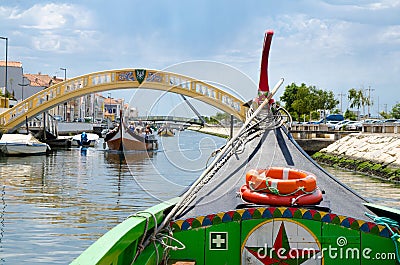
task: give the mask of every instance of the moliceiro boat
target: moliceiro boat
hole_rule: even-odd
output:
[[[161,136],[174,136],[175,134],[172,128],[171,129],[168,125],[165,125],[161,126],[158,130],[158,135]]]
[[[328,173],[303,151],[292,137],[285,121],[291,118],[284,109],[274,104],[272,97],[284,80],[279,81],[273,89],[269,89],[267,72],[268,58],[273,32],[268,30],[265,35],[258,95],[252,102],[244,125],[225,145],[198,179],[180,196],[133,215],[105,234],[74,260],[72,264],[275,264],[398,264],[400,239],[399,232],[400,211],[372,204]]]
[[[122,151],[150,151],[158,149],[158,142],[154,135],[150,126],[143,127],[139,126],[134,127],[125,125],[121,118],[119,125],[115,128],[106,134],[104,139],[108,146],[109,150]]]

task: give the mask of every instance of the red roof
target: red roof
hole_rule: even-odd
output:
[[[44,87],[48,87],[51,85],[56,84],[63,81],[63,79],[55,77],[50,77],[49,75],[45,75],[38,73],[40,74],[24,74],[24,78],[25,77],[29,80],[30,84],[30,86]]]
[[[8,61],[7,63],[7,67],[17,67],[21,68],[22,67],[22,63],[21,62],[13,61]],[[6,62],[4,60],[0,60],[0,67],[4,67],[6,66]]]

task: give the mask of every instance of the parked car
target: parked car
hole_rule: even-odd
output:
[[[351,121],[349,120],[345,120],[338,122],[335,126],[335,130],[341,130],[343,127],[344,126]]]
[[[326,116],[326,120],[329,121],[342,121],[344,120],[344,116],[341,114],[330,114]]]
[[[376,119],[366,119],[362,121],[363,123],[367,124],[371,124],[380,122],[380,120]]]
[[[362,128],[362,122],[358,121],[350,121],[349,123],[345,124],[345,129],[348,130],[361,130]]]
[[[397,121],[397,119],[384,119],[386,120],[381,120],[381,123],[393,123]]]
[[[326,124],[328,126],[328,130],[334,130],[336,125],[340,122],[338,121],[327,121]]]

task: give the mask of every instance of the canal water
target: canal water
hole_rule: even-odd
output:
[[[0,157],[0,264],[68,264],[100,236],[132,214],[167,199],[177,196],[198,177],[211,160],[208,154],[225,144],[225,139],[190,131],[184,131],[173,137],[159,138],[160,149],[153,153],[140,152],[127,153],[125,161],[116,153],[105,151],[101,141],[96,148],[79,149],[75,148],[53,150],[48,156],[14,157]],[[385,183],[352,172],[329,168],[332,173],[372,201],[385,205],[400,208],[399,186]]]

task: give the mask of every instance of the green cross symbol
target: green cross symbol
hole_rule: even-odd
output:
[[[228,248],[228,236],[227,232],[210,232],[210,250],[227,250]]]

